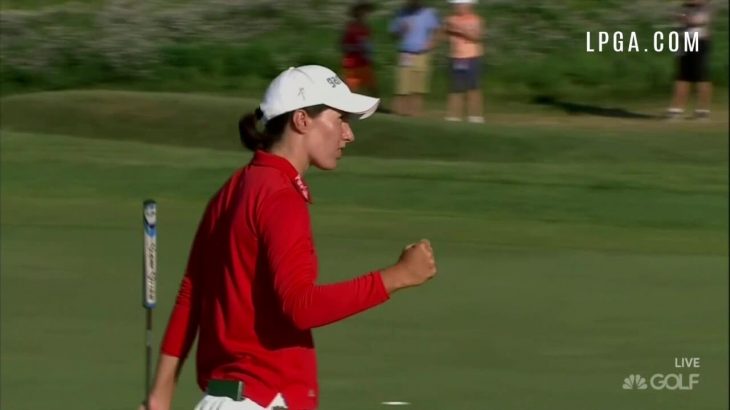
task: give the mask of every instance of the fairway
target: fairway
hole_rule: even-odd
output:
[[[554,409],[720,409],[728,407],[728,120],[707,124],[571,116],[544,108],[524,106],[494,114],[495,121],[482,126],[402,119],[381,115],[356,126],[357,139],[334,172],[311,171],[306,175],[315,201],[311,208],[322,282],[340,280],[394,263],[402,246],[423,237],[432,240],[440,275],[422,288],[400,292],[378,309],[314,332],[319,354],[322,410],[389,409],[380,402],[407,401],[413,410]],[[141,304],[142,200],[153,197],[158,203],[159,272],[155,332],[156,347],[173,303],[197,222],[209,197],[233,171],[251,157],[238,146],[235,123],[242,112],[253,107],[252,100],[186,95],[95,91],[28,94],[2,98],[1,159],[1,385],[3,409],[134,409],[142,399],[144,362],[144,311]],[[633,373],[648,377],[656,373],[701,374],[694,390],[622,390],[623,379]],[[188,363],[180,379],[174,409],[191,409],[201,396],[194,382],[194,361]],[[700,369],[676,369],[675,358],[700,357]]]

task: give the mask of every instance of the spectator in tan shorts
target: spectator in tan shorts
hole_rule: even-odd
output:
[[[479,83],[481,72],[481,62],[483,51],[481,41],[484,24],[482,18],[474,12],[472,6],[477,0],[448,0],[453,6],[453,13],[445,18],[444,33],[449,37],[450,45],[450,57],[449,61],[451,81],[451,90],[448,98],[447,121],[461,121],[464,110],[464,100],[466,100],[466,109],[468,122],[479,123],[484,123],[481,91]]]
[[[393,109],[396,114],[410,116],[421,116],[423,109],[423,96],[429,92],[430,58],[430,52],[434,45],[440,24],[435,9],[424,7],[419,0],[408,0],[404,8],[400,10],[390,25],[390,32],[400,40],[396,79],[396,88]]]

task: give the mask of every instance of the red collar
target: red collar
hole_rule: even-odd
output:
[[[261,150],[257,150],[254,155],[251,161],[252,165],[271,167],[277,169],[282,172],[291,180],[293,184],[301,194],[306,201],[310,203],[312,202],[308,186],[296,169],[287,159]]]

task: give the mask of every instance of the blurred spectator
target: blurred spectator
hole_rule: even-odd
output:
[[[677,73],[671,105],[667,112],[668,118],[673,119],[679,118],[683,113],[689,97],[691,84],[695,84],[697,96],[694,117],[700,119],[705,119],[709,118],[712,89],[709,73],[710,34],[709,30],[710,18],[710,8],[707,0],[687,0],[682,4],[678,18],[682,26],[683,32],[692,35],[696,34],[699,40],[697,50],[687,50],[681,49],[677,61]],[[680,36],[680,44],[685,45],[684,37]]]
[[[479,83],[481,72],[481,61],[483,53],[482,38],[484,30],[484,24],[482,18],[474,12],[473,7],[477,0],[448,0],[452,5],[452,13],[445,18],[444,31],[449,38],[450,44],[450,57],[449,62],[451,82],[451,89],[448,99],[448,104],[446,120],[453,121],[461,121],[463,114],[465,101],[468,121],[476,123],[484,123],[482,96]]]
[[[423,108],[423,97],[429,90],[430,58],[430,52],[434,45],[440,24],[437,13],[434,9],[423,6],[421,1],[415,0],[407,0],[405,5],[397,14],[390,26],[390,32],[399,39],[399,52],[396,76],[396,87],[393,108],[397,115],[421,116]]]
[[[371,32],[366,20],[367,15],[374,10],[374,5],[368,1],[359,1],[350,8],[350,19],[345,28],[341,41],[341,46],[343,53],[342,61],[344,80],[353,92],[365,92],[373,96],[378,96],[377,84],[374,71]]]

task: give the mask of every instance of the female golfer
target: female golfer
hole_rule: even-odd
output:
[[[352,118],[366,118],[376,110],[379,100],[352,93],[336,74],[325,67],[312,65],[287,69],[271,82],[258,109],[240,119],[239,128],[242,145],[255,152],[251,161],[232,175],[210,200],[195,235],[187,266],[161,347],[156,376],[148,401],[150,410],[170,408],[177,377],[197,335],[197,382],[205,393],[196,410],[237,410],[270,409],[309,410],[317,408],[318,392],[316,359],[311,329],[338,321],[385,302],[396,290],[422,284],[435,275],[436,269],[432,248],[427,240],[406,246],[396,264],[342,282],[324,285],[316,284],[318,267],[308,208],[311,196],[303,177],[310,165],[326,170],[335,169],[345,147],[355,139],[348,121]]]

